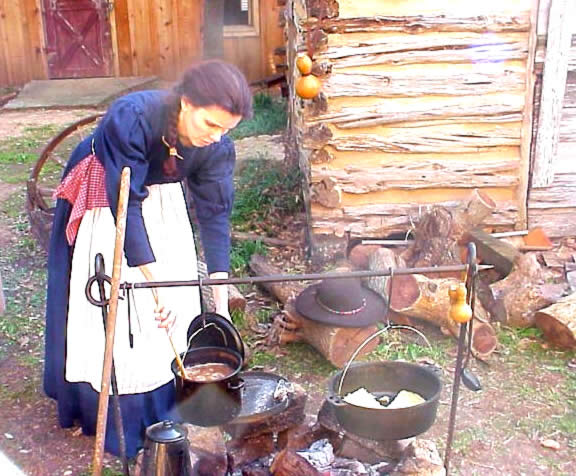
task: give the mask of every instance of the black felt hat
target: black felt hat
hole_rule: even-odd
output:
[[[364,327],[379,321],[385,316],[386,300],[377,293],[363,286],[359,278],[338,278],[336,279],[327,279],[318,284],[310,286],[300,293],[296,299],[295,303],[297,311],[305,317],[321,323],[343,327]]]

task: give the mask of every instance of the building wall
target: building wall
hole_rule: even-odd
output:
[[[549,235],[555,237],[576,236],[576,168],[576,24],[572,20],[571,43],[567,59],[568,69],[566,86],[563,102],[557,151],[553,161],[553,180],[547,187],[531,187],[529,192],[528,209],[528,221],[529,227],[540,226],[544,228]],[[548,23],[551,0],[541,0],[538,27],[538,50],[536,67],[537,75],[537,94],[535,104],[535,128],[533,136],[535,143],[538,136],[538,120],[540,109],[540,99],[539,95],[545,63],[548,34]],[[572,19],[576,13],[576,9],[572,6]]]
[[[312,35],[313,24],[320,26],[323,35],[314,54],[315,67],[323,81],[322,96],[310,102],[294,98],[293,110],[303,125],[299,140],[309,167],[311,232],[317,238],[327,235],[355,237],[382,236],[396,232],[406,232],[426,207],[437,204],[453,206],[470,197],[475,188],[481,189],[497,202],[498,208],[486,223],[496,228],[525,227],[529,160],[531,96],[531,63],[534,53],[531,0],[488,1],[471,3],[467,0],[407,0],[397,1],[309,0],[305,4],[299,0],[292,3],[308,6],[308,14],[337,10],[337,15],[314,22],[300,22],[299,28]],[[298,47],[304,51],[309,46],[302,38]]]
[[[18,85],[33,79],[45,79],[47,75],[46,59],[44,55],[44,40],[42,26],[42,16],[40,4],[40,0],[0,0],[0,87]]]
[[[110,15],[114,63],[114,76],[144,76],[155,75],[167,80],[176,79],[191,62],[202,57],[203,0],[115,0]],[[10,86],[21,85],[33,79],[47,79],[49,74],[46,64],[41,0],[0,0],[0,86]],[[252,81],[276,72],[274,50],[283,45],[283,31],[278,20],[282,9],[276,0],[260,0],[259,36],[227,36],[224,41],[225,59],[239,66]]]

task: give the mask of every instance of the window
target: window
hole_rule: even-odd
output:
[[[233,36],[259,36],[259,0],[224,0],[224,35],[228,37]]]

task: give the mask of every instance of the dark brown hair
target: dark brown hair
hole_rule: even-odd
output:
[[[192,65],[183,75],[179,83],[174,87],[173,92],[169,99],[168,112],[165,137],[170,147],[175,147],[178,139],[178,133],[177,129],[182,97],[194,106],[199,107],[217,106],[234,115],[238,115],[245,119],[252,117],[252,94],[244,74],[235,66],[220,60],[207,60]],[[164,172],[170,176],[175,176],[177,172],[175,155],[169,156],[163,163]]]

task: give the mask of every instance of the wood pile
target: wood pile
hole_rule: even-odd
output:
[[[383,315],[382,320],[402,325],[419,326],[433,325],[447,335],[458,337],[460,326],[449,318],[450,300],[448,290],[466,279],[464,272],[393,275],[393,269],[446,266],[465,263],[468,242],[476,243],[479,263],[492,265],[493,269],[480,273],[475,292],[475,314],[472,323],[472,354],[484,361],[498,348],[496,326],[523,327],[539,326],[550,343],[569,348],[576,348],[576,318],[572,312],[576,294],[565,297],[571,290],[565,280],[576,282],[576,264],[557,263],[552,266],[553,257],[568,254],[570,260],[576,257],[576,239],[560,250],[548,239],[544,230],[538,228],[528,231],[501,233],[491,233],[489,228],[483,228],[485,218],[491,215],[496,203],[485,193],[474,190],[469,199],[453,209],[437,206],[433,207],[412,227],[410,239],[364,240],[350,249],[344,270],[392,270],[392,276],[365,278],[365,285],[391,301],[388,316]],[[320,324],[299,314],[294,305],[295,298],[310,284],[300,282],[264,283],[262,288],[283,305],[283,312],[274,318],[268,344],[285,344],[293,342],[307,342],[336,367],[344,366],[360,346],[379,329],[376,324],[360,328],[349,328]],[[250,265],[253,275],[260,276],[282,274],[283,270],[273,265],[261,256],[253,255]],[[373,338],[359,353],[359,358],[374,351],[379,341]],[[566,280],[557,278],[560,266],[565,273]]]
[[[348,257],[357,269],[379,269],[450,265],[464,262],[467,243],[472,242],[476,244],[479,263],[493,265],[493,270],[481,273],[477,287],[472,350],[476,357],[486,359],[498,346],[493,326],[495,322],[512,327],[539,327],[550,342],[561,347],[576,348],[576,316],[572,305],[576,300],[576,294],[564,297],[567,292],[574,292],[566,283],[576,266],[562,265],[567,279],[558,279],[558,274],[546,262],[545,257],[558,256],[558,252],[543,230],[538,228],[522,233],[490,233],[481,227],[492,205],[490,198],[476,191],[466,205],[453,210],[435,206],[415,224],[412,233],[414,239],[400,243],[396,240],[390,240],[391,246],[386,246],[389,240],[369,240],[352,248]],[[447,334],[457,336],[459,327],[448,319],[449,301],[447,291],[450,285],[464,279],[456,273],[451,276],[434,273],[425,275],[409,275],[395,276],[391,292],[392,320],[415,325],[422,321],[434,324]],[[390,293],[389,277],[367,279],[367,285],[386,296]]]

